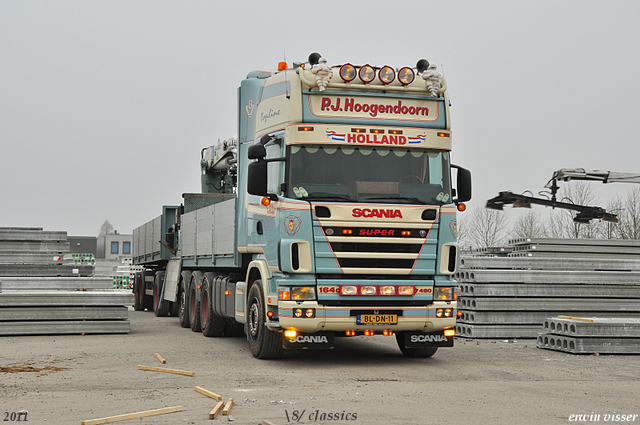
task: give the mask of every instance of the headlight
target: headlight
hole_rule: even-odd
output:
[[[312,300],[316,300],[316,294],[315,287],[291,287],[291,300],[295,301]]]
[[[442,300],[447,301],[452,300],[452,294],[453,292],[451,287],[446,287],[442,288],[435,288],[434,299],[437,300]]]
[[[341,78],[347,83],[348,83],[354,80],[356,76],[356,69],[350,64],[345,64],[340,68],[339,73]]]
[[[366,65],[361,67],[358,73],[360,79],[366,84],[367,84],[373,81],[375,77],[375,69],[369,65]]]
[[[415,73],[412,69],[408,67],[403,67],[405,68],[400,69],[398,73],[398,79],[401,84],[406,86],[410,84],[414,81],[415,77]]]
[[[380,294],[383,295],[395,295],[396,291],[396,290],[395,286],[390,286],[386,285],[388,286],[381,286],[380,289]]]
[[[395,78],[395,72],[392,68],[388,66],[385,66],[379,70],[379,79],[383,84],[387,85],[391,83]]]
[[[360,289],[360,294],[363,295],[376,295],[377,293],[377,287],[375,286],[361,286]]]

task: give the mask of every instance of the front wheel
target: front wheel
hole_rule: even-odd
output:
[[[282,357],[283,353],[282,340],[281,332],[270,331],[266,326],[265,309],[264,297],[261,280],[256,280],[253,284],[250,289],[247,303],[248,307],[248,316],[246,326],[246,332],[251,352],[256,358],[263,359],[269,359]]]
[[[439,347],[429,347],[413,348],[409,348],[405,347],[404,342],[404,333],[402,332],[395,333],[398,346],[403,354],[408,357],[420,357],[425,358],[432,357],[437,351]]]

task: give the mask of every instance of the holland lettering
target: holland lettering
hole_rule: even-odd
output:
[[[414,106],[409,106],[403,105],[401,100],[398,100],[398,103],[394,105],[370,103],[357,103],[354,98],[343,98],[337,97],[334,102],[330,97],[323,97],[321,101],[321,111],[330,111],[357,112],[367,113],[372,117],[376,117],[380,114],[400,115],[419,116],[428,116],[430,110],[426,107]]]
[[[356,134],[347,134],[347,143],[374,144],[399,145],[403,145],[407,144],[407,140],[405,136],[397,135],[387,135],[367,134],[360,133]]]

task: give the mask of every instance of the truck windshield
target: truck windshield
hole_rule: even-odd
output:
[[[426,204],[443,204],[451,202],[449,155],[447,151],[422,149],[336,146],[302,146],[294,145],[289,148],[289,157],[288,196],[299,199],[318,200],[335,200],[340,201]]]

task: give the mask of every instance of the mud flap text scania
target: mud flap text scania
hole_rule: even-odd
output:
[[[454,343],[454,337],[450,336],[445,336],[443,331],[427,333],[406,331],[404,333],[404,344],[406,348],[440,347],[453,347]]]
[[[334,336],[332,332],[319,332],[311,334],[302,334],[298,332],[296,336],[290,337],[286,336],[286,333],[283,337],[283,348],[288,349],[332,349],[334,346]]]

